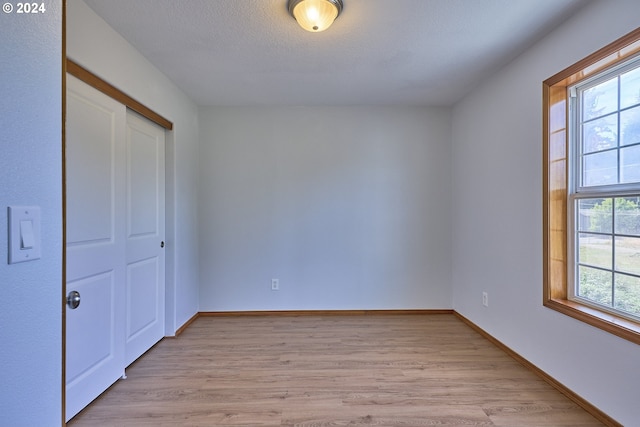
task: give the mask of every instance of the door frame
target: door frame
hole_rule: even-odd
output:
[[[66,426],[66,298],[67,294],[66,277],[66,226],[67,222],[66,211],[66,75],[71,75],[119,102],[124,106],[163,128],[165,132],[165,171],[171,170],[169,176],[175,176],[173,165],[167,160],[174,158],[166,156],[168,147],[175,142],[173,132],[173,123],[153,110],[128,95],[83,67],[66,57],[66,43],[65,24],[63,23],[63,56],[62,79],[62,177],[63,181],[62,190],[62,297],[62,393],[61,405],[62,425]],[[175,316],[175,310],[170,310],[175,304],[174,279],[167,273],[167,265],[175,266],[175,251],[169,243],[165,256],[165,336],[169,333],[176,333],[166,329],[169,324],[169,316]],[[175,242],[175,229],[173,225],[175,218],[173,212],[174,198],[172,194],[168,194],[175,186],[171,183],[165,186],[165,242]],[[65,11],[63,11],[63,21],[65,20]]]

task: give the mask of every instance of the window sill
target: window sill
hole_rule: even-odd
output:
[[[640,345],[640,324],[627,319],[586,306],[573,301],[561,299],[549,299],[544,302],[544,306],[574,318],[627,340]]]

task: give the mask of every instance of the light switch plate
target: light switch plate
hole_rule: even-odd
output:
[[[41,212],[39,206],[8,206],[9,235],[9,240],[8,263],[10,264],[35,260],[40,259],[41,255]]]

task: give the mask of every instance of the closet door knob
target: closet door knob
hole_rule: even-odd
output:
[[[160,247],[163,248],[164,248],[165,244],[165,243],[163,240],[160,244]]]
[[[79,306],[81,301],[81,297],[79,292],[74,290],[74,291],[69,292],[68,296],[67,297],[67,305],[68,305],[70,309],[75,309]]]

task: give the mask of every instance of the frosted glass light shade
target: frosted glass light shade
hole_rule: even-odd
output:
[[[343,7],[342,0],[289,0],[289,11],[303,29],[312,32],[318,32],[326,30],[330,26],[340,13]]]

